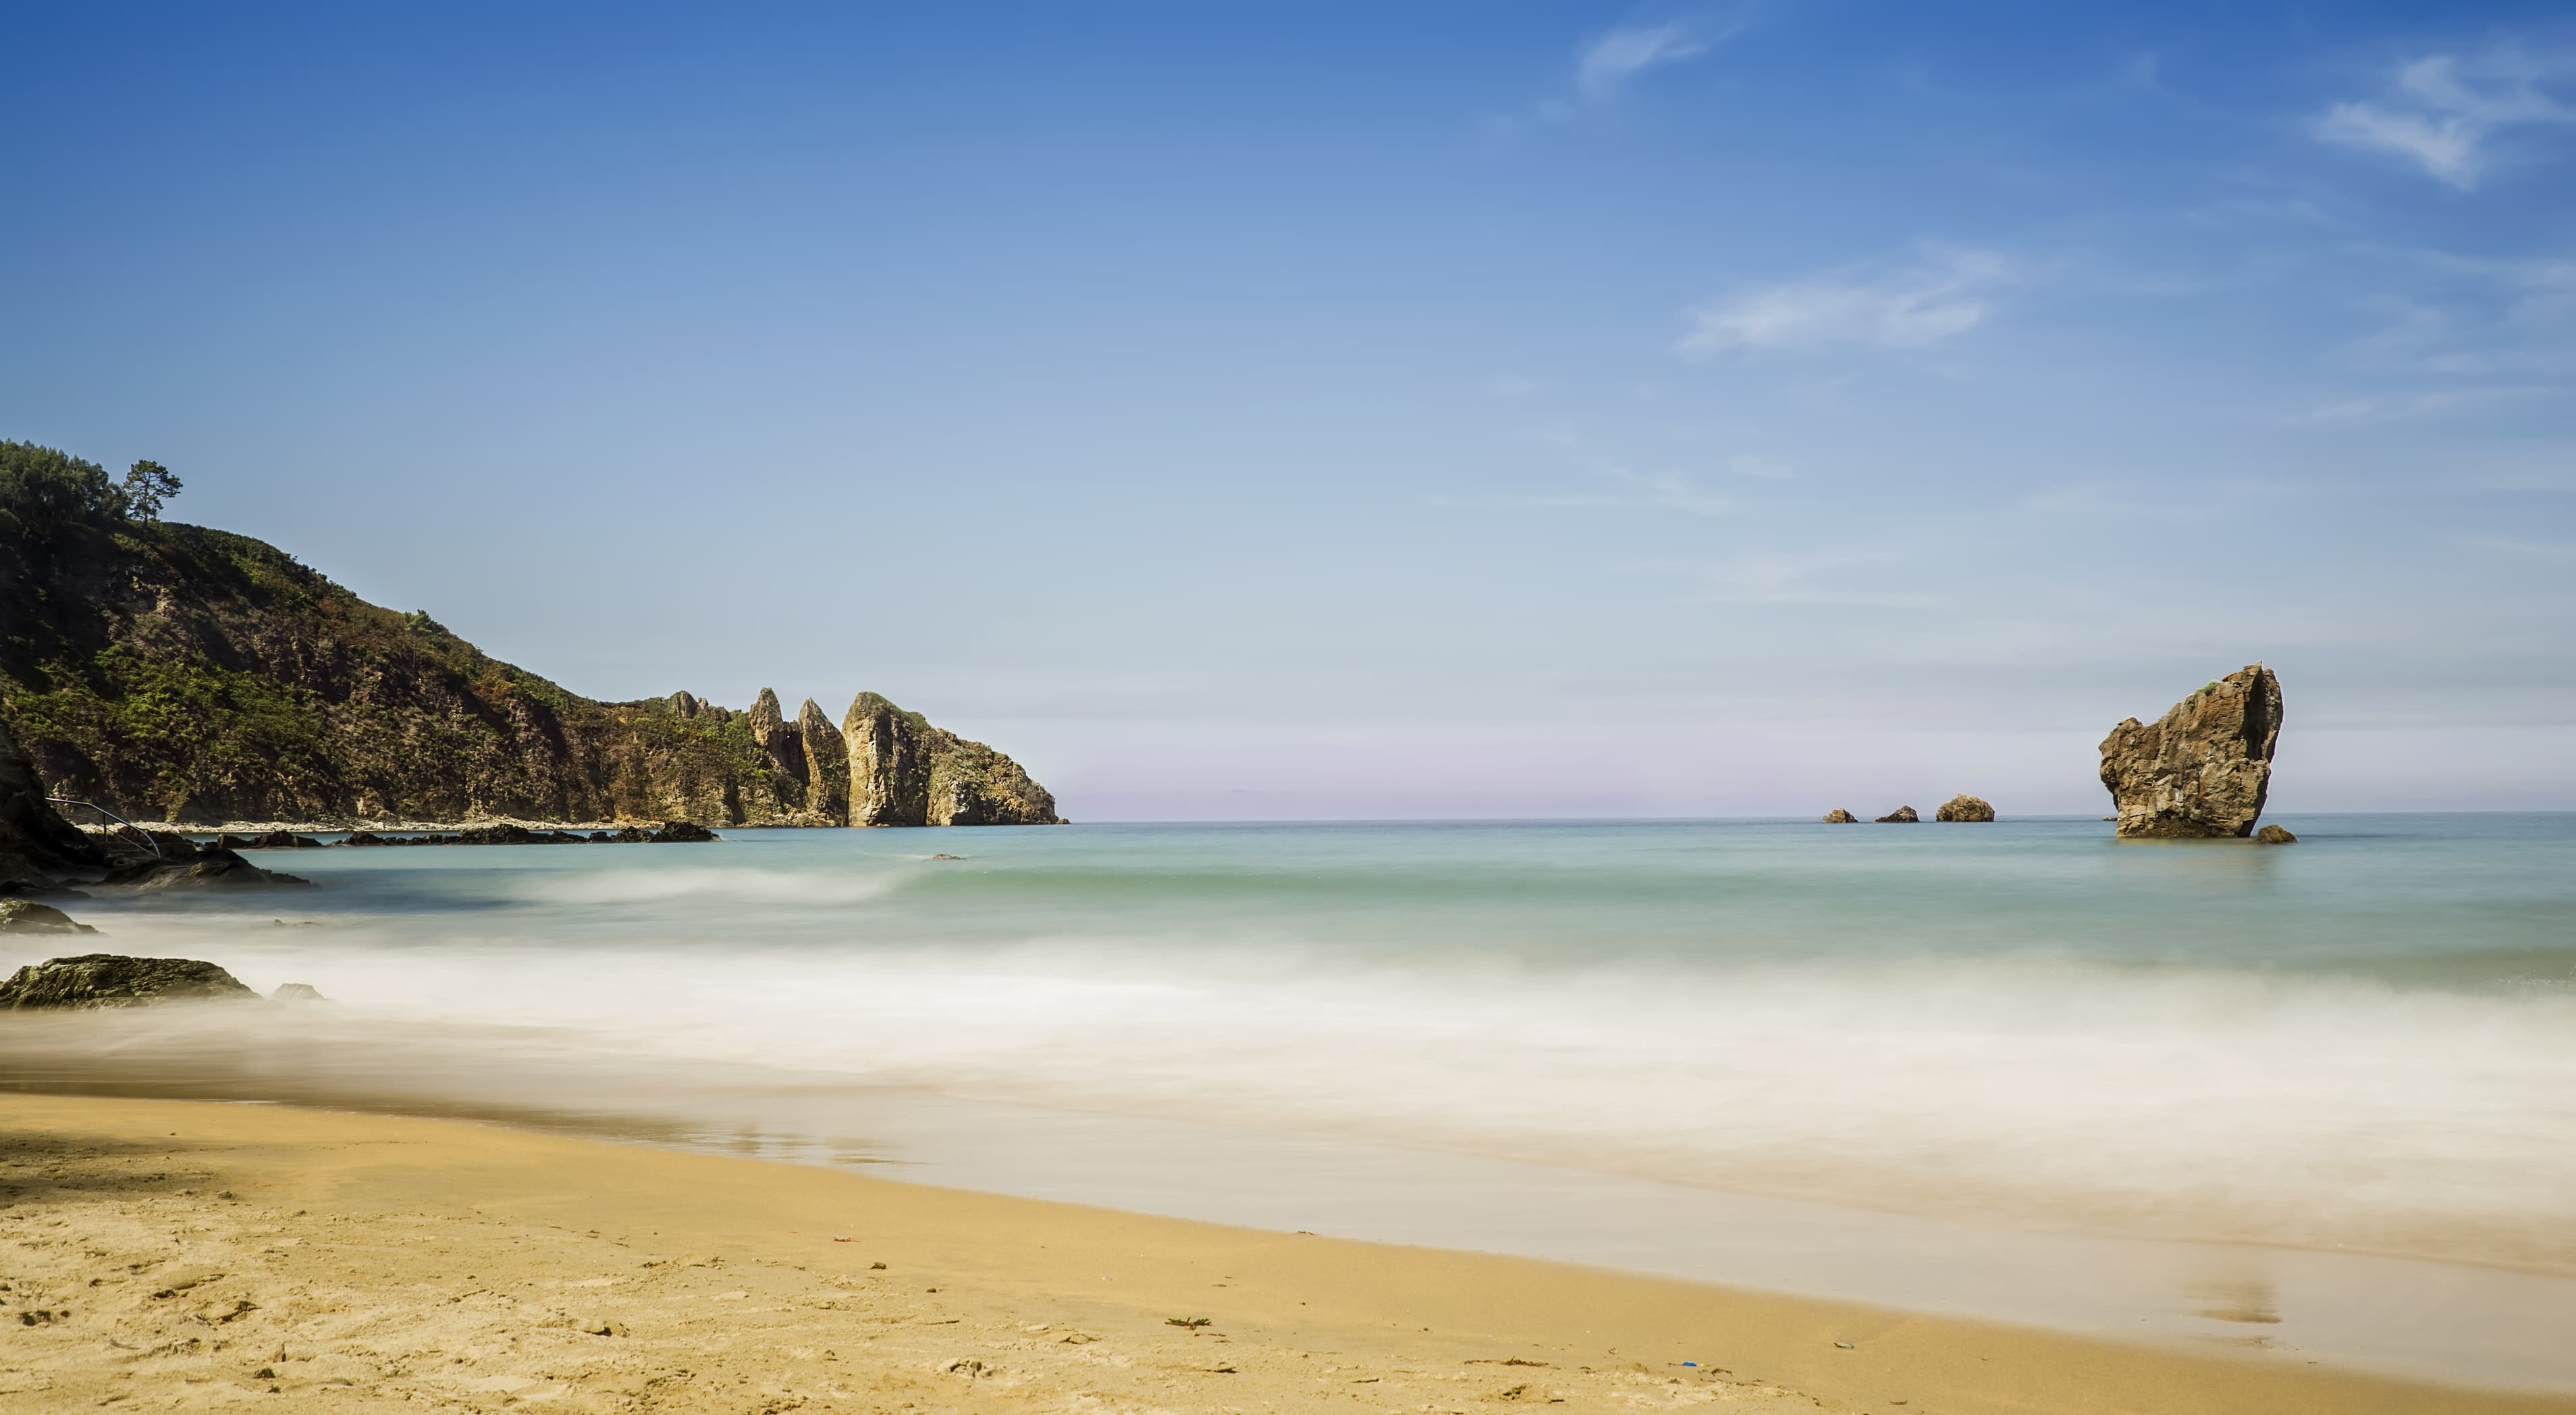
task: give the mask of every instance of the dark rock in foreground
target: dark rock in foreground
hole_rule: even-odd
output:
[[[0,1010],[121,1008],[175,1001],[224,1000],[255,1000],[259,996],[217,965],[196,960],[148,958],[95,954],[52,959],[18,969],[0,988]]]
[[[2274,824],[2261,827],[2253,837],[2258,843],[2269,845],[2281,845],[2297,843],[2298,837],[2284,827]]]
[[[1858,823],[1858,818],[1846,809],[1837,808],[1826,813],[1822,818],[1822,823]]]
[[[1876,819],[1875,823],[1919,823],[1920,817],[1912,806],[1900,806],[1896,811]]]
[[[1995,821],[1995,811],[1991,804],[1982,799],[1960,793],[1936,810],[1936,821],[1949,822],[1989,823]]]
[[[2263,809],[2282,715],[2282,695],[2276,676],[2258,662],[2200,688],[2149,726],[2132,717],[2117,725],[2101,745],[2100,779],[2115,801],[2118,836],[2126,838],[2213,838],[2250,836]]]
[[[0,899],[0,934],[96,934],[98,929],[78,923],[60,910],[24,899]]]

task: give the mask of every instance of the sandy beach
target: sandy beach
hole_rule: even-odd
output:
[[[1518,1403],[1626,1410],[2443,1412],[2576,1409],[2576,1401],[2437,1389],[2222,1353],[2154,1349],[1493,1257],[1252,1231],[903,1184],[823,1169],[546,1136],[481,1125],[253,1105],[16,1095],[0,1100],[6,1207],[0,1208],[1,1406],[17,1411],[125,1408],[688,1410],[1459,1410]]]

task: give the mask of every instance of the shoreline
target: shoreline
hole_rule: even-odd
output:
[[[1724,1402],[1749,1411],[2576,1411],[2576,1397],[2466,1390],[2211,1350],[2136,1345],[1516,1258],[1262,1231],[911,1184],[817,1167],[547,1135],[489,1125],[277,1106],[0,1094],[9,1189],[0,1229],[19,1254],[6,1304],[25,1326],[0,1372],[0,1391],[49,1391],[63,1404],[221,1386],[287,1397],[276,1408],[391,1406],[424,1396],[473,1410],[550,1396],[572,1409],[629,1407],[650,1393],[683,1409],[966,1407],[1099,1401],[1112,1408],[1338,1404],[1445,1409],[1492,1401],[1662,1407]]]

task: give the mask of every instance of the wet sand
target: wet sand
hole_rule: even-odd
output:
[[[911,1185],[808,1167],[546,1136],[489,1126],[269,1106],[15,1095],[0,1097],[0,1331],[0,1408],[549,1409],[593,1411],[1465,1409],[1560,1402],[1573,1409],[2276,1412],[2576,1410],[2576,1400],[2443,1389],[2261,1359],[2115,1343],[1507,1258],[1272,1233]]]

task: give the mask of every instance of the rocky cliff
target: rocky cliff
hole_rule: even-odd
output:
[[[2132,717],[2117,725],[2101,745],[2100,779],[2115,801],[2118,836],[2135,838],[2245,837],[2252,834],[2264,806],[2282,715],[2282,696],[2277,677],[2259,662],[2199,688],[2149,726]]]
[[[1054,800],[1009,759],[862,695],[902,720],[912,752],[884,784],[914,806],[852,808],[853,748],[812,701],[789,724],[771,693],[740,714],[679,692],[664,700],[596,702],[483,653],[425,615],[381,609],[262,542],[212,529],[97,513],[44,524],[0,515],[0,717],[48,786],[136,819],[177,822],[422,820],[693,821],[708,824],[970,824],[1054,822]],[[19,823],[0,821],[0,854],[46,848]]]

